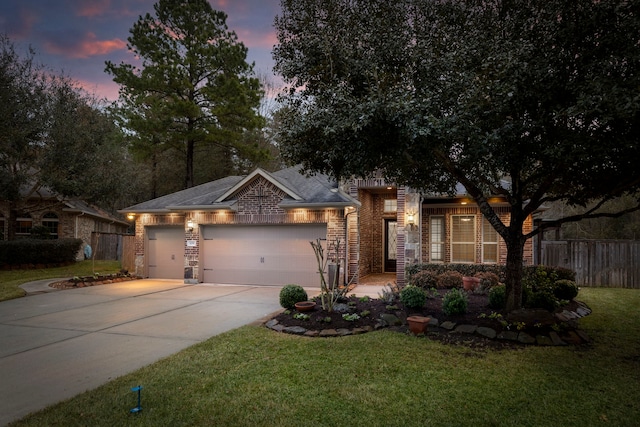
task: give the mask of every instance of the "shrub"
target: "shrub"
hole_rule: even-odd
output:
[[[419,287],[423,289],[430,289],[437,286],[438,280],[438,275],[432,271],[426,270],[418,272],[411,276],[408,282],[409,285],[415,286]]]
[[[381,293],[378,294],[379,299],[383,300],[386,304],[393,304],[399,297],[399,290],[397,284],[393,283],[389,283],[382,288]]]
[[[439,288],[449,289],[458,288],[462,287],[463,283],[463,278],[462,274],[456,271],[446,271],[438,276],[438,280],[437,283]]]
[[[499,278],[497,274],[490,272],[478,272],[473,276],[481,280],[479,286],[480,290],[489,290],[493,288],[499,284]]]
[[[498,309],[496,310],[504,309],[506,305],[506,287],[504,284],[500,284],[492,288],[489,292],[489,306],[493,309]]]
[[[474,276],[478,273],[484,272],[487,273],[493,273],[497,275],[500,282],[504,283],[505,279],[506,269],[505,265],[495,264],[436,264],[427,263],[423,264],[413,264],[405,268],[409,279],[421,271],[429,271],[438,275],[449,270],[458,272],[465,276]],[[560,267],[555,267],[535,265],[524,266],[523,273],[525,277],[535,275],[538,271],[545,272],[548,277],[553,273],[556,275],[556,280],[564,279],[575,281],[575,271]]]
[[[546,310],[552,312],[556,309],[558,305],[558,301],[556,297],[549,291],[542,290],[540,291],[534,292],[527,298],[526,306],[530,308],[541,308]]]
[[[491,272],[497,275],[501,281],[504,281],[505,266],[496,264],[431,264],[428,263],[424,264],[413,264],[407,267],[406,270],[409,277],[411,277],[421,271],[430,271],[438,275],[448,271],[456,271],[464,276],[473,276],[477,273],[482,272]]]
[[[78,252],[82,244],[82,240],[78,239],[54,239],[50,240],[32,239],[20,239],[22,240],[4,241],[0,241],[0,266],[6,265],[8,266],[31,265],[43,264],[44,265],[57,265],[69,263],[73,263]]]
[[[535,266],[525,266],[523,270],[523,285],[531,288],[534,292],[542,290],[552,291],[554,287],[555,282],[559,280],[564,280],[575,281],[575,272],[569,269],[558,267],[552,267],[541,265]]]
[[[292,309],[295,307],[295,303],[308,300],[308,296],[305,290],[301,286],[293,284],[288,284],[283,287],[280,292],[279,298],[281,306],[286,309]]]
[[[562,300],[570,300],[574,299],[577,295],[579,290],[575,282],[570,280],[562,279],[554,282],[553,292],[556,298]]]
[[[408,285],[400,291],[400,300],[405,307],[410,308],[421,308],[425,305],[426,301],[426,292],[421,288],[416,286]]]
[[[454,288],[446,293],[443,299],[443,312],[447,315],[451,315],[462,314],[466,313],[467,309],[468,301],[466,292],[458,288]]]

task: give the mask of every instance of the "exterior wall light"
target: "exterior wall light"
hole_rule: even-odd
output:
[[[194,227],[194,223],[193,220],[189,219],[187,222],[187,227],[190,232],[193,231]]]
[[[127,219],[131,221],[135,219],[135,215],[134,213],[130,213],[128,214],[127,215]]]
[[[412,225],[415,223],[415,215],[412,213],[408,213],[407,218],[407,224]]]

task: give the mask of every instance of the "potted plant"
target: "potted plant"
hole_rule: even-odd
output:
[[[468,291],[472,291],[473,290],[477,287],[480,282],[480,279],[476,277],[467,276],[463,276],[463,288]]]
[[[407,321],[410,331],[416,335],[426,333],[428,325],[431,319],[430,317],[421,316],[417,315],[407,317]]]

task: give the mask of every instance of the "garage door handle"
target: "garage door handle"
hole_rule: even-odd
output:
[[[260,258],[260,263],[264,263],[265,262],[265,258],[263,257]]]
[[[207,271],[213,271],[213,269],[209,268],[205,268],[202,270]]]

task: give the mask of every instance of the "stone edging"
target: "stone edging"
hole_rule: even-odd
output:
[[[533,336],[525,332],[507,330],[499,333],[491,328],[467,324],[458,324],[448,321],[440,323],[437,319],[432,318],[429,324],[429,328],[436,328],[440,331],[447,333],[477,335],[487,339],[509,341],[529,345],[554,346],[577,345],[591,342],[591,338],[583,331],[578,329],[568,331],[562,335],[552,330],[548,335],[539,335]],[[281,324],[274,318],[265,323],[266,327],[274,331],[310,337],[335,337],[361,334],[389,326],[390,321],[381,319],[375,328],[369,326],[361,328],[345,329],[347,328],[337,329],[309,330],[300,326],[293,326],[287,327]],[[578,306],[575,311],[564,310],[553,315],[561,322],[570,323],[588,315],[593,311],[585,304],[576,300]],[[396,318],[400,324],[400,320]]]
[[[67,280],[51,283],[47,286],[60,290],[81,288],[115,283],[135,280],[139,280],[142,278],[135,276],[123,276],[119,277],[106,278],[103,280],[81,281],[74,282],[68,279]]]

